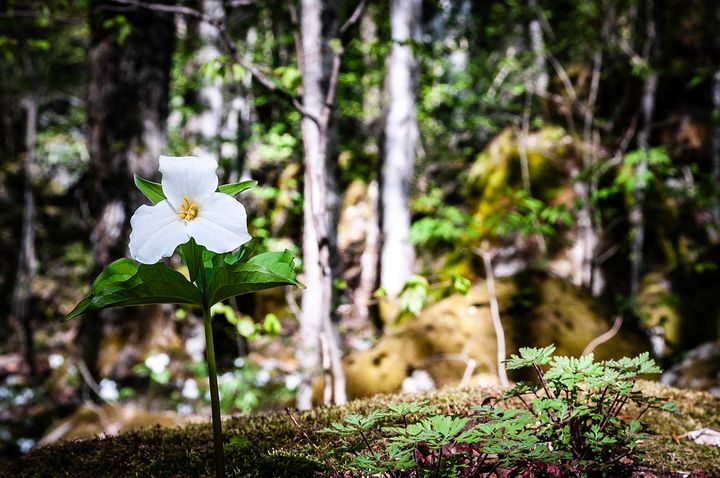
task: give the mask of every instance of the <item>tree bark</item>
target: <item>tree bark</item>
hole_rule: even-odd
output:
[[[715,200],[711,211],[714,225],[715,236],[720,235],[720,61],[718,61],[713,77],[712,86],[712,176],[715,187]],[[720,24],[720,4],[715,3],[715,25]],[[720,55],[720,36],[715,35],[715,49],[716,55]]]
[[[116,31],[106,25],[118,15],[111,10],[121,5],[111,0],[94,0],[89,4],[91,37],[89,55],[90,79],[88,95],[90,170],[87,180],[90,212],[98,219],[92,229],[93,259],[93,277],[103,270],[110,261],[125,256],[129,229],[129,217],[142,200],[133,185],[133,173],[149,178],[156,175],[158,157],[165,144],[166,121],[168,112],[169,75],[175,37],[174,17],[142,8],[129,9],[125,7],[123,13],[132,30],[121,42]],[[141,325],[152,309],[116,309],[83,317],[78,338],[83,358],[94,376],[98,377],[97,360],[103,338],[122,329],[121,335],[141,340],[147,338],[147,324]],[[138,357],[132,357],[133,347],[121,350],[126,362],[117,365],[129,365]]]
[[[418,65],[410,42],[419,41],[422,2],[418,0],[393,0],[391,7],[391,33],[393,42],[387,71],[388,97],[389,104],[385,130],[385,146],[381,180],[381,218],[382,244],[380,282],[390,298],[397,297],[413,271],[415,255],[410,239],[410,225],[409,196],[414,164],[416,144],[419,134],[416,113],[416,104]]]
[[[641,102],[641,112],[642,124],[637,139],[638,148],[643,152],[643,156],[636,166],[634,173],[634,180],[633,203],[629,217],[632,230],[632,244],[630,257],[631,265],[630,290],[633,297],[639,292],[639,288],[643,264],[644,230],[644,210],[645,188],[644,179],[648,170],[648,164],[647,157],[654,113],[658,76],[657,70],[651,70],[647,75],[644,81]],[[654,5],[652,0],[648,0],[647,5],[646,41],[645,58],[649,65],[656,48],[655,44],[657,37],[656,26],[654,16]]]
[[[37,369],[35,357],[34,335],[30,316],[27,314],[29,301],[32,293],[32,285],[36,274],[37,264],[35,249],[35,201],[33,191],[33,173],[35,158],[35,150],[37,129],[38,99],[33,96],[28,96],[21,102],[26,114],[26,132],[25,141],[26,157],[23,174],[23,207],[21,233],[20,251],[11,308],[11,316],[17,324],[23,344],[23,353],[30,377],[34,380],[37,376]]]
[[[335,178],[335,153],[334,148],[335,124],[330,106],[334,101],[334,88],[333,81],[337,81],[336,64],[340,57],[332,51],[329,41],[338,36],[338,4],[332,0],[302,0],[300,20],[303,85],[303,107],[313,117],[303,116],[302,127],[305,159],[303,253],[304,275],[307,287],[302,296],[301,342],[298,356],[303,375],[297,396],[298,409],[309,409],[312,405],[312,383],[320,370],[322,350],[326,351],[332,372],[332,398],[335,405],[346,402],[345,382],[336,332],[331,319],[333,298],[333,260],[337,257],[336,242],[338,187]],[[322,348],[319,340],[321,335],[327,343]]]
[[[545,46],[542,28],[538,15],[539,14],[537,0],[528,0],[528,7],[531,11],[533,15],[528,27],[529,35],[533,52],[533,93],[541,98],[545,98],[547,94],[547,90],[549,82],[545,53]]]
[[[210,157],[220,161],[220,136],[223,120],[223,108],[224,104],[223,89],[223,82],[221,78],[209,78],[205,77],[197,95],[197,99],[201,110],[198,114],[192,117],[188,125],[189,132],[196,136],[197,143],[192,153],[199,156]],[[220,58],[220,36],[217,29],[206,22],[199,22],[199,38],[201,45],[196,55],[196,61],[199,66]],[[202,0],[202,11],[205,16],[213,21],[223,22],[225,18],[225,11],[222,0]]]

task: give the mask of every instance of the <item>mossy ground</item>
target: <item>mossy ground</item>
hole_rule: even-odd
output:
[[[329,436],[317,431],[349,413],[361,413],[385,406],[389,401],[408,400],[429,400],[438,413],[464,413],[487,397],[498,395],[500,390],[489,388],[448,389],[413,397],[381,396],[355,401],[342,408],[319,408],[307,413],[295,414],[297,421],[319,449],[314,449],[307,441],[303,434],[284,413],[232,418],[224,422],[228,475],[236,477],[266,477],[301,478],[330,475],[330,470],[322,457],[340,449],[344,444],[335,436]],[[2,477],[163,477],[191,477],[212,476],[213,465],[211,429],[209,423],[173,429],[154,428],[107,438],[69,442],[37,449],[0,471]],[[674,389],[644,381],[641,386],[648,394],[665,397],[678,405],[682,413],[676,416],[657,413],[647,413],[645,420],[652,435],[641,447],[646,450],[645,464],[657,471],[704,471],[711,476],[720,476],[720,449],[696,445],[681,438],[679,445],[673,440],[672,433],[679,435],[700,427],[720,427],[720,401],[704,393]],[[628,416],[632,416],[633,410],[627,410]]]

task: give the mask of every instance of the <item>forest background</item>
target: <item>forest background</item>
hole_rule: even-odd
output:
[[[214,307],[223,409],[226,413],[343,402],[381,392],[414,391],[451,384],[502,383],[507,379],[498,360],[523,346],[556,344],[561,353],[579,355],[591,345],[601,359],[651,351],[667,370],[662,382],[720,393],[720,269],[720,6],[712,0],[474,1],[189,0],[184,2],[120,0],[0,1],[0,451],[5,458],[29,451],[38,441],[116,432],[138,424],[183,422],[208,412],[202,321],[197,310],[168,306],[105,312],[68,323],[59,322],[88,291],[90,282],[110,261],[126,255],[130,215],[144,201],[133,185],[134,174],[156,181],[159,154],[216,158],[222,183],[253,179],[259,184],[242,195],[257,251],[290,249],[298,256],[296,267],[307,288],[245,296]]]

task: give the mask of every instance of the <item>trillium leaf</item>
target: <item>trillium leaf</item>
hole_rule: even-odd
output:
[[[134,175],[134,182],[137,188],[154,204],[156,204],[166,199],[160,183],[153,182],[142,178],[137,175]]]
[[[191,239],[187,242],[180,245],[181,252],[187,266],[191,283],[195,282],[204,266],[203,254],[206,249],[204,247],[197,244],[194,239]]]
[[[256,186],[258,183],[254,180],[247,180],[241,182],[221,185],[218,189],[219,192],[232,196],[234,196],[246,190]]]
[[[293,264],[294,256],[288,251],[282,252],[268,252],[252,257],[248,262],[229,264],[220,257],[216,258],[213,265],[213,273],[206,292],[209,304],[214,304],[231,297],[266,289],[288,285],[293,285],[304,288],[302,284],[296,280]]]
[[[138,265],[129,259],[123,258],[112,263],[98,277],[94,282],[92,288],[93,292],[79,303],[63,320],[67,321],[86,313],[106,308],[170,303],[175,304],[189,304],[202,305],[203,297],[199,290],[194,286],[180,273],[169,268],[161,263],[149,265],[143,264]]]

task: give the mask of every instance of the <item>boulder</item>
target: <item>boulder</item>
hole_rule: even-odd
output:
[[[424,310],[418,317],[407,322],[386,334],[370,350],[351,352],[344,360],[349,398],[367,397],[379,393],[392,393],[401,389],[403,381],[417,370],[426,370],[435,384],[440,387],[460,382],[471,364],[474,375],[482,377],[485,383],[492,382],[487,375],[496,375],[496,338],[491,319],[488,294],[484,283],[478,283],[465,295],[457,294],[440,301]],[[496,286],[501,318],[504,325],[508,355],[515,352],[522,346],[544,346],[555,343],[559,355],[579,356],[591,340],[610,330],[611,324],[604,312],[594,299],[584,294],[577,288],[551,276],[535,275],[498,280]],[[625,323],[617,335],[593,350],[597,358],[604,359],[632,356],[651,349],[648,338]]]

